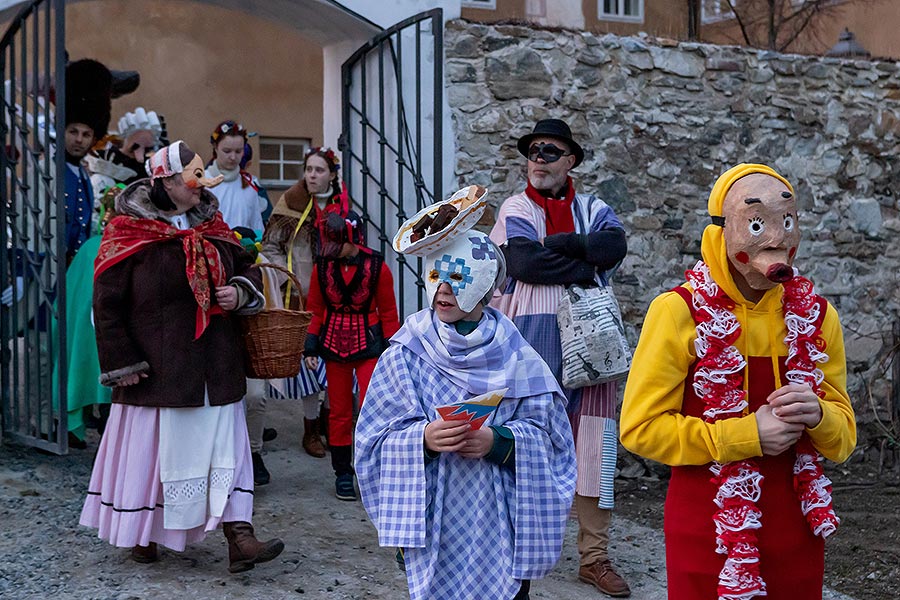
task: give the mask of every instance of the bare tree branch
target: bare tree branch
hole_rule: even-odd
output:
[[[797,41],[805,31],[815,37],[816,26],[820,24],[823,17],[844,9],[851,4],[860,4],[873,2],[875,0],[848,0],[838,3],[833,0],[806,0],[797,4],[792,0],[724,0],[732,13],[745,43],[753,47],[764,47],[775,51],[784,52]]]
[[[726,0],[727,4],[734,15],[746,43],[750,46],[754,46],[758,45],[751,40],[746,26],[742,17],[735,7],[735,0]]]
[[[768,17],[767,21],[768,27],[768,42],[767,47],[771,50],[776,50],[778,30],[776,28],[775,23],[776,7],[775,0],[767,0],[768,6]]]
[[[817,15],[817,10],[810,10],[803,21],[798,25],[788,37],[786,41],[778,47],[779,52],[784,52],[797,38],[804,30],[808,28],[813,18],[813,17]]]

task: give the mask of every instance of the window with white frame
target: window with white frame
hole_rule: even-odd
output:
[[[644,14],[644,0],[598,0],[598,16],[600,20],[609,20],[633,22],[643,22]]]
[[[274,187],[289,187],[298,181],[303,175],[303,168],[304,156],[312,141],[308,138],[277,138],[261,136],[259,140],[259,162],[260,182],[263,186]]]
[[[474,8],[494,10],[496,9],[496,0],[462,0],[461,6],[465,8]]]
[[[702,10],[701,14],[703,23],[710,23],[734,18],[734,14],[728,1],[726,0],[702,0]]]

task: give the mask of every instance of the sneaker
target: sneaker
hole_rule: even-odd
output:
[[[277,430],[273,428],[264,428],[263,432],[262,437],[263,442],[268,442],[272,441],[277,438]]]
[[[342,474],[336,476],[335,487],[335,494],[338,499],[348,501],[353,501],[358,500],[354,486],[352,474]]]
[[[580,567],[578,575],[579,580],[594,585],[598,590],[607,595],[614,597],[628,597],[631,593],[629,586],[625,581],[614,569],[608,559],[606,560],[598,561],[590,565]]]
[[[258,453],[252,453],[252,460],[254,483],[255,486],[262,486],[268,484],[270,481],[270,473],[266,468],[260,454]]]

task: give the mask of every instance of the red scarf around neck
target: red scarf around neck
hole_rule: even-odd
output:
[[[105,228],[98,255],[95,261],[95,281],[104,271],[128,257],[156,243],[181,238],[186,260],[186,276],[198,305],[195,333],[195,339],[199,338],[209,324],[211,315],[225,313],[220,307],[211,305],[211,290],[226,283],[226,276],[219,252],[209,240],[219,240],[240,246],[234,234],[223,221],[221,213],[217,212],[214,218],[190,229],[180,230],[169,224],[157,220],[121,215],[114,217]]]
[[[557,233],[571,233],[575,231],[575,227],[572,209],[572,204],[575,195],[574,184],[570,176],[566,182],[566,190],[564,198],[558,199],[545,197],[528,181],[525,194],[545,211],[546,235],[551,235]]]

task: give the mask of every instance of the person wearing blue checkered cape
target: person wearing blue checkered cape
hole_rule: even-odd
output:
[[[356,428],[356,472],[363,503],[378,532],[380,546],[402,549],[411,600],[518,600],[527,598],[531,580],[545,576],[558,561],[576,483],[575,449],[564,396],[550,369],[505,316],[486,305],[506,271],[501,251],[483,234],[469,230],[425,258],[423,274],[431,307],[409,316],[377,364]],[[441,420],[437,407],[508,387],[492,418],[477,430],[466,421]]]

